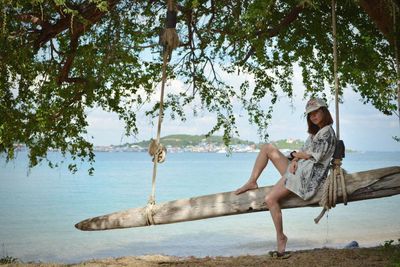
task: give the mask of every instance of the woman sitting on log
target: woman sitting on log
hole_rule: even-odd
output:
[[[336,142],[335,132],[332,128],[333,120],[331,115],[324,100],[317,98],[310,99],[306,106],[306,111],[309,136],[301,150],[291,152],[289,157],[285,157],[276,147],[270,144],[266,144],[262,146],[256,160],[250,177],[246,184],[236,190],[236,194],[240,194],[250,190],[258,188],[257,180],[264,169],[270,160],[282,176],[280,180],[276,183],[271,191],[265,198],[265,202],[271,214],[277,234],[277,247],[276,256],[281,257],[286,256],[285,251],[288,238],[284,233],[283,229],[281,208],[279,202],[283,198],[287,197],[290,193],[294,193],[305,200],[311,198],[317,191],[325,179],[329,168],[329,164],[334,153]]]

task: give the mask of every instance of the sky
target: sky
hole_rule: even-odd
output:
[[[364,104],[360,101],[361,97],[349,88],[345,88],[343,101],[340,105],[340,137],[345,143],[346,148],[358,151],[400,151],[400,143],[394,140],[393,136],[400,136],[400,124],[399,119],[396,115],[390,116],[383,115],[370,104]],[[280,97],[276,103],[268,131],[270,141],[285,139],[298,139],[305,140],[307,136],[307,124],[304,115],[304,109],[307,99],[303,99],[304,87],[301,82],[300,70],[295,68],[293,81],[294,89],[294,96],[292,100],[285,96]],[[137,115],[138,135],[134,137],[125,137],[124,132],[124,125],[115,114],[105,112],[99,109],[95,109],[87,111],[89,124],[88,131],[88,136],[93,137],[92,142],[96,145],[117,145],[155,138],[157,133],[157,119],[149,120],[141,110]],[[207,112],[200,113],[196,117],[190,116],[192,110],[188,106],[185,110],[189,114],[186,121],[172,120],[167,116],[162,123],[161,136],[173,134],[189,134],[196,135],[205,134],[212,128],[216,121],[216,116]],[[235,105],[237,114],[240,115],[237,122],[240,139],[260,142],[256,127],[250,124],[244,110],[240,109],[239,105]],[[245,75],[240,76],[224,74],[222,78],[237,87],[244,78],[252,82],[252,78]],[[183,85],[180,81],[175,80],[167,82],[166,93],[183,90]],[[328,95],[328,106],[336,122],[334,97]],[[158,93],[153,96],[152,103],[159,98],[159,88]]]

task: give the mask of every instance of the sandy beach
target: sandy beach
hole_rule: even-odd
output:
[[[30,263],[17,263],[2,265],[5,266],[39,266],[48,267],[52,266],[56,267],[67,266],[134,266],[142,267],[163,266],[361,266],[400,266],[400,244],[395,245],[368,248],[338,249],[332,249],[326,248],[309,250],[295,251],[291,252],[291,257],[287,259],[279,259],[273,258],[267,254],[255,256],[251,255],[231,257],[206,257],[202,258],[190,257],[176,257],[160,255],[153,255],[115,258],[97,259],[76,264]]]

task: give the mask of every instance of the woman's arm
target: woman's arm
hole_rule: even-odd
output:
[[[301,151],[297,151],[299,152],[292,152],[291,155],[292,156],[294,157],[294,160],[303,159],[307,160],[311,158],[313,156],[311,155]]]
[[[298,166],[298,162],[296,162],[300,159],[304,159],[307,160],[311,158],[312,156],[304,152],[299,151],[299,152],[294,151],[290,153],[291,158],[292,157],[289,167],[289,172],[293,174],[297,171]]]

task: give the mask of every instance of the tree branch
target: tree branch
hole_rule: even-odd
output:
[[[83,95],[84,95],[84,91],[78,91],[74,96],[74,97],[70,99],[71,100],[65,102],[62,109],[58,110],[57,112],[52,115],[52,119],[55,121],[57,120],[63,115],[64,109],[68,108],[76,102],[81,100]],[[69,78],[72,79],[74,78]],[[79,79],[78,77],[77,79]]]
[[[213,0],[211,0],[211,16],[207,24],[207,27],[206,28],[210,29],[215,17],[215,5]]]
[[[262,37],[264,34],[268,38],[270,38],[276,36],[283,30],[288,27],[291,23],[297,19],[299,14],[304,10],[304,5],[302,4],[298,5],[291,10],[275,28],[269,29],[265,32],[266,31],[258,31],[256,34],[258,38]],[[240,65],[242,65],[254,54],[255,50],[254,46],[251,46],[250,50],[248,52],[245,57],[241,62]]]
[[[398,6],[396,7],[400,9],[400,0],[393,0],[393,2]]]
[[[299,14],[304,10],[304,5],[299,5],[295,7],[294,7],[280,23],[274,28],[267,31],[267,36],[269,37],[273,37],[279,34],[281,31],[282,30],[288,27],[291,23],[297,19]],[[258,33],[261,35],[262,33],[263,32]]]
[[[47,23],[38,17],[32,14],[20,14],[16,16],[16,17],[22,21],[28,22],[32,22],[31,23],[43,26]]]
[[[358,3],[364,10],[376,25],[378,29],[386,38],[393,46],[395,35],[393,31],[394,27],[393,26],[393,22],[392,11],[388,9],[388,6],[386,2],[379,0],[362,0]],[[400,0],[396,0],[395,4],[400,7]]]
[[[49,23],[45,25],[38,35],[34,43],[34,48],[38,49],[50,40],[59,34],[67,29],[71,26],[71,20],[72,16],[69,14],[64,14],[63,17],[54,24]],[[83,31],[84,28],[89,27],[96,23],[103,17],[106,12],[100,11],[94,3],[90,3],[90,4],[77,9],[80,16],[81,16],[89,22],[88,25],[81,23],[72,23],[75,25],[72,27],[78,27],[78,29],[72,29],[74,30]],[[108,11],[114,8],[120,0],[108,0]]]
[[[76,55],[78,44],[79,39],[79,35],[77,34],[76,34],[71,37],[70,48],[70,50],[63,66],[61,70],[60,71],[57,81],[58,85],[60,85],[63,83],[61,82],[67,81],[68,77],[68,75],[72,66],[73,61]]]
[[[49,41],[65,30],[70,29],[71,35],[70,50],[57,79],[57,84],[60,85],[64,82],[77,83],[83,83],[87,81],[82,78],[74,78],[68,77],[76,54],[79,43],[79,37],[84,33],[87,28],[89,28],[100,20],[106,13],[106,12],[99,10],[94,3],[89,3],[91,4],[81,6],[75,5],[69,5],[68,8],[78,11],[79,15],[87,22],[84,23],[73,19],[72,14],[64,14],[62,10],[56,5],[57,10],[62,17],[54,25],[46,21],[41,21],[40,19],[29,14],[24,14],[19,17],[23,20],[30,19],[31,22],[42,26],[42,30],[38,31],[38,35],[34,43],[34,48],[37,50]],[[114,8],[120,0],[108,0],[108,11]],[[54,47],[52,43],[51,44],[52,52]]]

